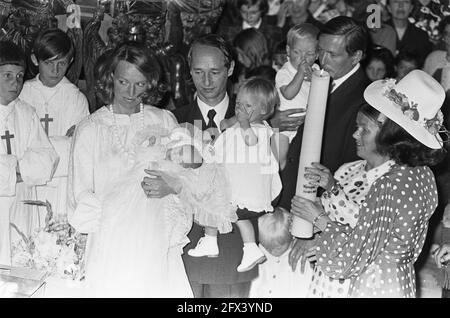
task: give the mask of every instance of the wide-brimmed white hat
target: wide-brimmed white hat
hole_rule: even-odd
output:
[[[407,131],[413,137],[426,146],[433,149],[438,149],[442,148],[443,142],[439,134],[443,127],[443,115],[440,110],[445,98],[445,92],[442,86],[432,77],[426,73],[420,70],[413,70],[396,84],[394,79],[380,80],[374,82],[368,86],[364,92],[364,99],[373,107]]]

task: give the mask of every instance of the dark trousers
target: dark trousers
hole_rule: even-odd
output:
[[[202,284],[190,281],[191,287],[193,291],[195,298],[248,298],[250,289],[250,282],[246,282],[233,284]]]

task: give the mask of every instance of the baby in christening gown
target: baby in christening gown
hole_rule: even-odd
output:
[[[87,284],[94,296],[107,297],[193,297],[181,257],[183,246],[189,242],[187,235],[192,225],[193,215],[206,209],[211,200],[217,201],[217,193],[223,193],[221,187],[225,181],[220,174],[221,170],[212,165],[202,164],[201,149],[187,142],[188,138],[181,140],[174,140],[184,129],[178,128],[170,134],[160,127],[148,130],[135,147],[135,162],[127,173],[110,185],[106,195],[103,199],[103,216],[101,222],[100,234],[94,239],[99,240],[96,244],[97,248],[86,268]],[[140,184],[145,175],[144,169],[162,170],[164,179],[170,184],[176,182],[182,185],[179,195],[170,194],[162,198],[147,198]]]

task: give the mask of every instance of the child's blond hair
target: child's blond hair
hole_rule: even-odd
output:
[[[261,77],[255,76],[256,77],[251,77],[244,82],[240,88],[240,91],[246,92],[257,97],[258,102],[261,103],[262,107],[264,111],[264,117],[266,118],[270,117],[273,113],[275,109],[280,103],[279,95],[275,86],[273,83],[266,79]]]
[[[262,216],[258,219],[259,237],[259,241],[262,246],[269,252],[278,248],[283,247],[292,242],[292,236],[289,230],[291,219],[290,213],[284,209],[280,207],[276,207],[272,213],[268,213]]]
[[[287,45],[289,46],[293,46],[296,40],[298,39],[302,39],[309,38],[307,39],[317,40],[318,34],[319,34],[319,30],[317,27],[310,23],[301,23],[303,24],[298,24],[294,26],[288,31],[287,36]]]

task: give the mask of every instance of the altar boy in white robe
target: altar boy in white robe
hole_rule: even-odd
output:
[[[19,47],[10,41],[0,41],[0,48],[0,185],[0,264],[11,265],[11,241],[20,238],[9,225],[13,222],[25,235],[29,235],[37,227],[38,219],[31,206],[24,205],[22,200],[35,199],[35,185],[42,185],[51,180],[58,163],[59,158],[44,131],[33,107],[18,98],[22,88],[25,68],[25,56]]]
[[[40,33],[34,43],[31,58],[34,64],[38,66],[39,72],[36,77],[25,82],[23,89],[19,97],[34,107],[43,127],[60,158],[59,165],[51,182],[44,186],[36,187],[38,199],[44,201],[48,200],[51,204],[53,212],[57,215],[66,216],[67,179],[68,161],[71,139],[76,124],[89,115],[88,101],[83,93],[64,76],[74,57],[74,48],[71,40],[66,33],[59,29],[47,29]],[[46,207],[39,207],[41,224],[45,223]]]

